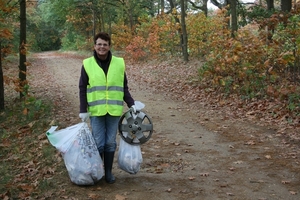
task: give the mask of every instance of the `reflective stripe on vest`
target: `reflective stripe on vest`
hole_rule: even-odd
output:
[[[125,64],[123,58],[112,56],[109,68],[108,67],[107,77],[101,67],[98,65],[94,57],[91,57],[84,60],[83,63],[85,70],[89,78],[89,84],[87,87],[87,92],[88,110],[91,114],[91,116],[102,116],[108,113],[113,116],[121,116],[123,111],[124,84],[124,80]]]

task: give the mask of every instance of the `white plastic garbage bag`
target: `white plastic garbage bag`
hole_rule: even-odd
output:
[[[135,174],[140,170],[140,166],[143,160],[142,156],[141,149],[140,145],[131,145],[126,142],[121,138],[120,137],[120,142],[118,154],[118,164],[119,168],[131,174]]]
[[[86,122],[83,122],[78,124],[61,130],[55,131],[56,127],[51,127],[47,132],[47,136],[51,144],[57,148],[61,153],[70,178],[72,182],[78,185],[93,185],[101,179],[104,175],[103,162],[100,156],[93,137]]]

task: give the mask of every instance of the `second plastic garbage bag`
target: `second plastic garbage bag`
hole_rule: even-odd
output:
[[[93,185],[101,179],[104,175],[103,162],[100,156],[93,137],[86,122],[83,122],[76,125],[61,130],[55,131],[57,127],[53,127],[48,130],[47,136],[51,144],[57,148],[61,153],[70,178],[72,182],[78,185]],[[52,140],[55,139],[55,141]]]
[[[121,138],[120,141],[119,149],[118,154],[118,164],[119,168],[131,174],[135,174],[140,170],[140,166],[143,160],[142,156],[141,149],[140,145],[131,145],[126,142]]]

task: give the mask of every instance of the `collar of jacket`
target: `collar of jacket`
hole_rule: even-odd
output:
[[[112,55],[111,51],[108,52],[108,56],[107,56],[106,60],[100,60],[97,55],[96,51],[94,50],[93,54],[97,62],[106,63],[111,61]]]

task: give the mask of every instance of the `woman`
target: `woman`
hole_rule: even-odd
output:
[[[119,119],[123,112],[123,101],[125,101],[128,107],[136,112],[134,101],[128,89],[127,80],[125,70],[125,63],[123,58],[113,56],[110,50],[111,46],[111,38],[107,33],[101,32],[94,36],[94,54],[91,58],[84,59],[79,82],[80,112],[79,117],[84,121],[90,118],[92,133],[96,143],[99,152],[104,162],[105,174],[105,179],[107,183],[115,183],[115,178],[112,173],[112,169],[114,156],[117,145],[116,140]]]

